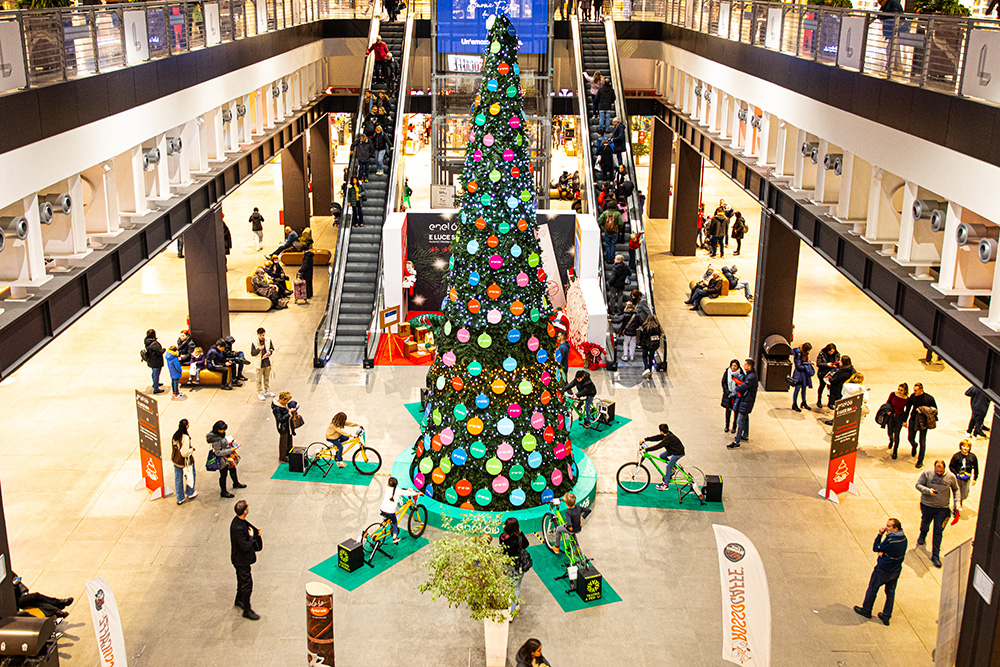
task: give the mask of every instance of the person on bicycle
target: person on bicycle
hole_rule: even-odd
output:
[[[335,459],[338,467],[343,468],[347,466],[343,459],[343,455],[344,443],[360,434],[363,427],[361,425],[348,421],[345,412],[338,412],[332,419],[326,431],[326,440],[335,446],[337,450]],[[350,432],[346,429],[352,429]]]
[[[398,499],[407,496],[418,496],[419,492],[414,490],[398,489],[398,480],[394,477],[390,477],[387,483],[386,493],[380,507],[380,513],[382,517],[389,520],[391,524],[391,533],[394,545],[400,542],[399,535],[398,521],[396,513]]]
[[[575,389],[578,396],[585,399],[584,420],[582,425],[589,428],[592,405],[597,392],[596,387],[591,378],[590,373],[584,370],[578,370],[575,375],[574,380],[563,388],[564,392],[570,393]]]
[[[587,517],[591,513],[592,509],[585,507],[576,507],[576,495],[572,493],[567,493],[563,498],[566,503],[567,508],[564,514],[565,524],[556,527],[556,532],[577,535],[582,531],[582,519]]]
[[[669,430],[668,424],[662,422],[659,426],[659,433],[646,438],[640,443],[640,447],[646,452],[651,452],[664,449],[663,453],[658,456],[667,463],[662,483],[657,485],[655,489],[663,491],[668,490],[672,471],[678,460],[685,455],[684,446],[678,437]],[[646,443],[658,443],[648,447]]]

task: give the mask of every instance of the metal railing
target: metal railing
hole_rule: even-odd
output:
[[[0,44],[0,93],[41,86],[93,75],[298,25],[326,19],[357,19],[377,17],[381,11],[381,0],[218,0],[211,2],[138,2],[31,10],[0,11],[0,24],[17,23],[21,37],[20,62],[7,43]],[[430,0],[409,0],[407,17],[430,18]]]

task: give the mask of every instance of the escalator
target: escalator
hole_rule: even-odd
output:
[[[405,64],[411,52],[413,20],[409,17],[406,22],[380,23],[373,21],[371,41],[377,33],[387,45],[395,61],[401,64],[400,75],[391,85],[386,82],[373,82],[372,74],[374,54],[370,55],[366,63],[363,90],[384,91],[389,97],[387,112],[389,121],[383,129],[393,143],[395,150],[386,154],[383,174],[378,174],[373,159],[368,182],[364,184],[367,198],[362,207],[364,227],[353,227],[353,213],[344,198],[335,259],[331,270],[330,293],[326,314],[317,332],[315,342],[314,365],[319,368],[332,359],[340,363],[357,363],[361,362],[380,282],[380,251],[383,223],[391,206],[394,179],[395,154],[404,148],[396,145],[400,124],[401,101],[406,91],[405,77],[408,69]],[[355,138],[360,136],[364,119],[360,106],[355,123]],[[356,163],[352,154],[348,173],[356,173]]]
[[[597,178],[594,148],[600,137],[598,113],[590,92],[590,86],[582,76],[584,70],[591,77],[596,70],[609,80],[616,94],[614,117],[621,118],[628,136],[630,132],[617,53],[614,22],[580,22],[574,17],[571,22],[573,49],[577,71],[576,76],[583,125],[589,129],[587,146],[583,146],[586,165],[587,199],[591,204],[590,210],[596,219],[600,214],[596,204],[597,186],[602,179]],[[644,294],[654,315],[656,314],[652,292],[652,273],[643,235],[642,243],[636,254],[636,268],[631,273],[626,292],[636,287]],[[625,226],[625,234],[620,229],[616,253],[628,259],[628,243],[630,234],[644,231],[644,223],[638,197],[637,186],[628,200],[628,221]],[[631,145],[628,140],[623,157],[630,180],[637,185]],[[614,352],[608,349],[609,367],[622,357],[622,336],[612,334]],[[610,314],[610,325],[614,332],[619,331],[622,318],[621,314]],[[666,370],[665,348],[657,353],[657,370]],[[605,264],[600,272],[605,289],[604,275],[610,268],[610,264]],[[600,257],[603,257],[603,240]]]

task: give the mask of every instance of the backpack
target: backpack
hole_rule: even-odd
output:
[[[618,230],[618,226],[615,214],[615,211],[607,211],[603,214],[605,217],[604,227],[607,232],[616,233]]]
[[[527,573],[533,566],[532,558],[527,549],[522,549],[518,558],[517,565],[522,573]]]
[[[657,331],[658,332],[648,332],[643,336],[642,347],[647,350],[654,351],[659,349],[661,342],[661,332]]]

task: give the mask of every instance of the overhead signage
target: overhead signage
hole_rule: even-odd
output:
[[[975,29],[970,32],[966,52],[961,91],[963,95],[1000,103],[1000,32],[981,29]]]
[[[837,62],[838,66],[851,69],[859,70],[861,66],[861,59],[864,48],[863,42],[865,23],[865,19],[861,17],[846,17],[841,20],[840,38],[838,47]]]
[[[765,41],[765,46],[770,49],[776,50],[780,50],[781,44],[781,28],[783,13],[782,8],[775,8],[773,7],[768,9],[767,14]]]
[[[221,43],[221,33],[220,12],[218,3],[205,3],[203,12],[205,25],[205,40],[206,46],[213,46]]]
[[[483,57],[475,55],[462,55],[449,53],[447,57],[448,71],[462,73],[477,73],[481,72],[483,65]]]
[[[439,53],[479,54],[484,52],[488,45],[486,23],[487,17],[494,13],[498,4],[502,7],[506,3],[505,10],[517,32],[520,54],[533,54],[546,53],[548,45],[548,0],[502,0],[497,1],[461,0],[437,0],[437,49]]]
[[[126,63],[131,66],[149,60],[149,49],[146,16],[146,11],[125,11],[123,15],[125,32]]]

